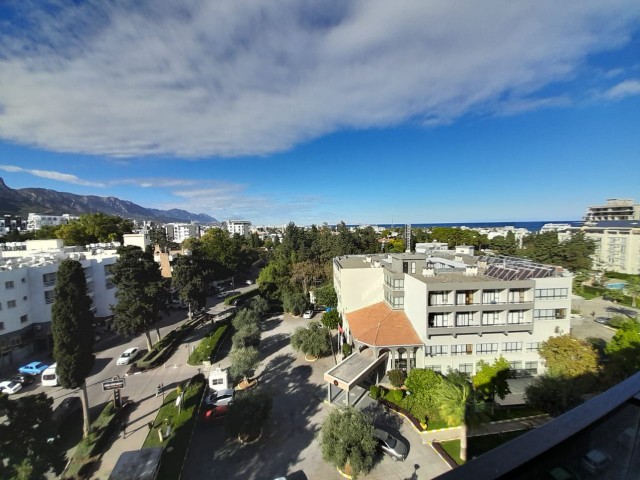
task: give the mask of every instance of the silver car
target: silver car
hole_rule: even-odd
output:
[[[378,441],[380,449],[385,453],[391,456],[393,461],[405,461],[408,451],[408,446],[401,440],[395,437],[386,431],[376,428],[374,431],[374,436]]]
[[[223,389],[211,392],[205,400],[205,404],[209,406],[222,406],[229,405],[233,403],[234,393],[234,389]]]

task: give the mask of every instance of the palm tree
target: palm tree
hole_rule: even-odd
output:
[[[460,425],[460,458],[464,463],[467,459],[467,439],[468,427],[479,422],[480,416],[475,403],[472,386],[466,375],[455,370],[447,375],[438,393],[438,397],[440,413],[443,419],[451,427]]]

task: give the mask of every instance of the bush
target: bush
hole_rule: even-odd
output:
[[[261,333],[260,328],[256,325],[247,324],[238,329],[234,335],[232,340],[233,348],[242,348],[251,347],[258,348],[260,343]]]
[[[393,386],[397,388],[401,387],[404,383],[406,379],[406,374],[403,370],[397,369],[389,371],[388,375],[390,381]]]
[[[350,344],[346,343],[345,342],[342,346],[342,351],[343,355],[345,358],[351,355],[352,351],[352,348]]]
[[[370,388],[370,395],[372,399],[376,400],[381,397],[380,387],[376,385],[371,385]]]
[[[318,357],[328,354],[331,350],[331,344],[326,330],[319,321],[310,321],[307,327],[298,327],[291,336],[291,345],[294,350],[301,351],[306,355]]]
[[[403,398],[403,391],[399,389],[391,389],[385,396],[386,399],[391,402],[399,405]]]
[[[188,362],[191,365],[200,365],[205,361],[211,361],[218,348],[219,344],[225,333],[229,327],[228,325],[220,325],[219,327],[201,341],[198,346],[189,357]]]

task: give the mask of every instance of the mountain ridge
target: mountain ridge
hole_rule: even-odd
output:
[[[29,213],[36,213],[54,215],[60,215],[66,213],[73,215],[101,212],[107,214],[120,216],[126,218],[140,220],[152,220],[164,222],[190,222],[211,223],[218,222],[215,218],[203,213],[196,214],[180,209],[163,210],[143,207],[130,201],[111,196],[102,197],[94,195],[82,195],[41,188],[31,188],[13,189],[7,186],[2,177],[0,177],[0,215],[20,215],[26,218]]]

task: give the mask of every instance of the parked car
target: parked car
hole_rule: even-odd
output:
[[[582,457],[581,461],[583,466],[591,473],[595,475],[602,471],[611,460],[609,454],[599,449],[591,449],[586,455]]]
[[[60,428],[71,416],[77,412],[81,411],[82,407],[80,398],[76,396],[70,396],[72,397],[67,397],[53,410],[52,419],[57,428]]]
[[[310,319],[312,318],[314,314],[313,310],[305,310],[303,314],[303,319]]]
[[[248,285],[252,285],[253,283],[253,281],[249,279],[244,282]]]
[[[1,382],[0,383],[0,392],[3,393],[10,395],[15,393],[22,389],[22,385],[19,383],[15,381],[9,380]]]
[[[127,365],[131,363],[139,353],[139,349],[137,347],[133,347],[124,351],[118,359],[117,361],[117,365]]]
[[[54,363],[42,372],[41,380],[42,386],[58,386],[58,381],[56,371],[56,363]]]
[[[221,389],[223,390],[214,391],[210,393],[207,397],[205,401],[205,405],[210,406],[215,406],[228,405],[233,403],[234,393],[234,389]]]
[[[35,382],[35,378],[33,375],[27,374],[19,374],[14,376],[9,380],[19,383],[24,387],[31,384]]]
[[[36,375],[40,375],[44,370],[48,368],[48,365],[41,362],[32,362],[18,369],[19,373],[25,374]]]
[[[408,446],[401,440],[395,437],[389,433],[377,427],[374,431],[374,437],[378,440],[379,448],[385,453],[391,456],[393,461],[404,461],[408,452]]]
[[[596,323],[599,323],[604,325],[608,325],[610,319],[607,317],[597,317],[595,320]]]
[[[221,405],[217,406],[211,406],[204,409],[202,416],[202,421],[206,423],[220,423],[224,421],[228,414],[229,405]]]

